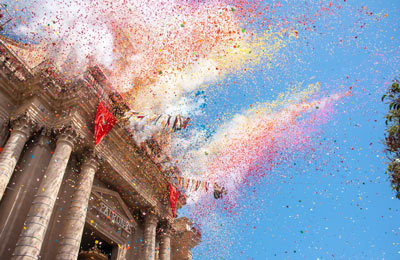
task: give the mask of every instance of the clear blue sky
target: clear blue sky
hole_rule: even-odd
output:
[[[289,180],[280,178],[251,187],[247,187],[239,209],[240,221],[221,214],[217,230],[205,230],[202,244],[194,250],[194,259],[400,259],[400,211],[400,201],[395,199],[386,173],[387,160],[383,145],[385,126],[383,117],[388,107],[379,101],[387,86],[399,74],[400,48],[400,1],[338,1],[343,7],[335,14],[317,18],[315,32],[300,31],[298,40],[284,49],[286,60],[281,60],[279,66],[261,70],[255,75],[244,75],[232,75],[225,80],[231,83],[238,78],[242,80],[242,85],[230,84],[229,89],[209,88],[206,93],[207,103],[205,118],[194,119],[199,127],[207,122],[213,122],[223,112],[236,113],[253,103],[273,100],[277,93],[283,92],[292,82],[321,83],[324,90],[332,92],[348,89],[351,85],[354,96],[345,98],[338,103],[330,120],[320,128],[320,144],[312,158],[303,154],[293,155],[294,159],[285,166],[273,169],[273,175],[277,176],[281,174],[293,177]],[[310,1],[281,1],[284,5],[276,15],[285,14],[301,15],[309,9],[303,4]],[[206,127],[213,127],[212,123],[206,123]],[[359,10],[374,13],[369,15]],[[377,16],[385,18],[377,20]]]

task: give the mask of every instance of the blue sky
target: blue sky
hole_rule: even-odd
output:
[[[206,92],[207,102],[205,122],[212,122],[223,112],[238,113],[253,103],[273,100],[276,95],[284,91],[294,82],[312,83],[321,82],[322,90],[331,93],[352,87],[353,95],[338,102],[329,121],[321,127],[320,139],[321,143],[314,154],[314,158],[305,159],[305,154],[293,155],[293,162],[287,162],[290,167],[275,168],[272,174],[277,177],[281,174],[293,177],[289,180],[278,178],[246,188],[239,211],[240,221],[221,214],[220,230],[203,232],[205,242],[194,250],[194,259],[400,259],[399,231],[400,201],[395,199],[386,173],[387,159],[384,149],[384,116],[388,107],[379,100],[389,83],[399,75],[399,40],[400,3],[396,1],[344,1],[342,9],[334,16],[321,17],[316,24],[316,32],[302,32],[298,40],[283,50],[287,58],[271,69],[260,69],[256,75],[239,75],[232,75],[226,79],[231,88],[209,88]],[[295,11],[298,15],[305,11],[304,2],[289,3],[282,13]],[[378,21],[370,16],[359,14],[364,5],[369,12],[388,16]],[[204,125],[203,118],[193,119],[200,125]],[[243,84],[231,84],[239,78]],[[217,127],[210,123],[206,127]]]

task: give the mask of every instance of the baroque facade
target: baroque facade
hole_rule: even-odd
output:
[[[138,148],[124,128],[117,124],[99,145],[94,146],[93,123],[99,99],[95,89],[102,87],[93,72],[86,72],[93,80],[93,85],[80,78],[75,80],[58,77],[49,63],[36,57],[31,47],[2,37],[0,43],[0,145],[1,149],[0,156],[0,259],[24,260],[39,259],[107,259],[120,260],[139,259],[182,260],[191,259],[191,249],[200,242],[201,236],[197,228],[186,218],[174,218],[170,207],[168,185],[172,179],[159,160],[164,156],[149,146]],[[180,197],[177,207],[182,207],[185,203],[184,197]]]

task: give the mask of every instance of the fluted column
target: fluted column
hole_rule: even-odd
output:
[[[169,225],[168,225],[164,227],[160,235],[160,248],[159,259],[162,260],[170,260],[171,256],[171,229]]]
[[[38,259],[45,235],[61,185],[62,181],[74,144],[74,140],[77,136],[75,131],[71,128],[64,128],[58,136],[56,147],[44,176],[30,209],[22,231],[15,248],[13,255],[12,260],[17,260]]]
[[[144,240],[145,245],[144,250],[145,248],[145,253],[144,255],[146,260],[154,260],[155,258],[155,249],[156,233],[156,229],[158,221],[158,220],[157,216],[152,213],[148,212],[150,213],[147,213],[145,219]]]
[[[24,146],[28,139],[32,131],[32,125],[31,121],[28,116],[25,115],[20,117],[12,122],[12,127],[13,129],[9,138],[0,155],[0,200],[1,200],[20,156]]]
[[[84,161],[81,168],[81,173],[79,183],[74,192],[66,220],[59,249],[56,258],[58,260],[66,260],[77,259],[78,257],[80,245],[85,223],[89,200],[93,183],[94,177],[99,165],[97,158],[90,154]]]

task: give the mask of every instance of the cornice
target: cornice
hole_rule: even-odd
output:
[[[4,37],[1,37],[0,46],[0,63],[2,67],[7,69],[8,73],[9,76],[16,80],[20,81],[24,81],[32,76],[32,74],[28,68],[28,67],[11,49],[7,48],[7,47],[3,41],[4,41]]]

